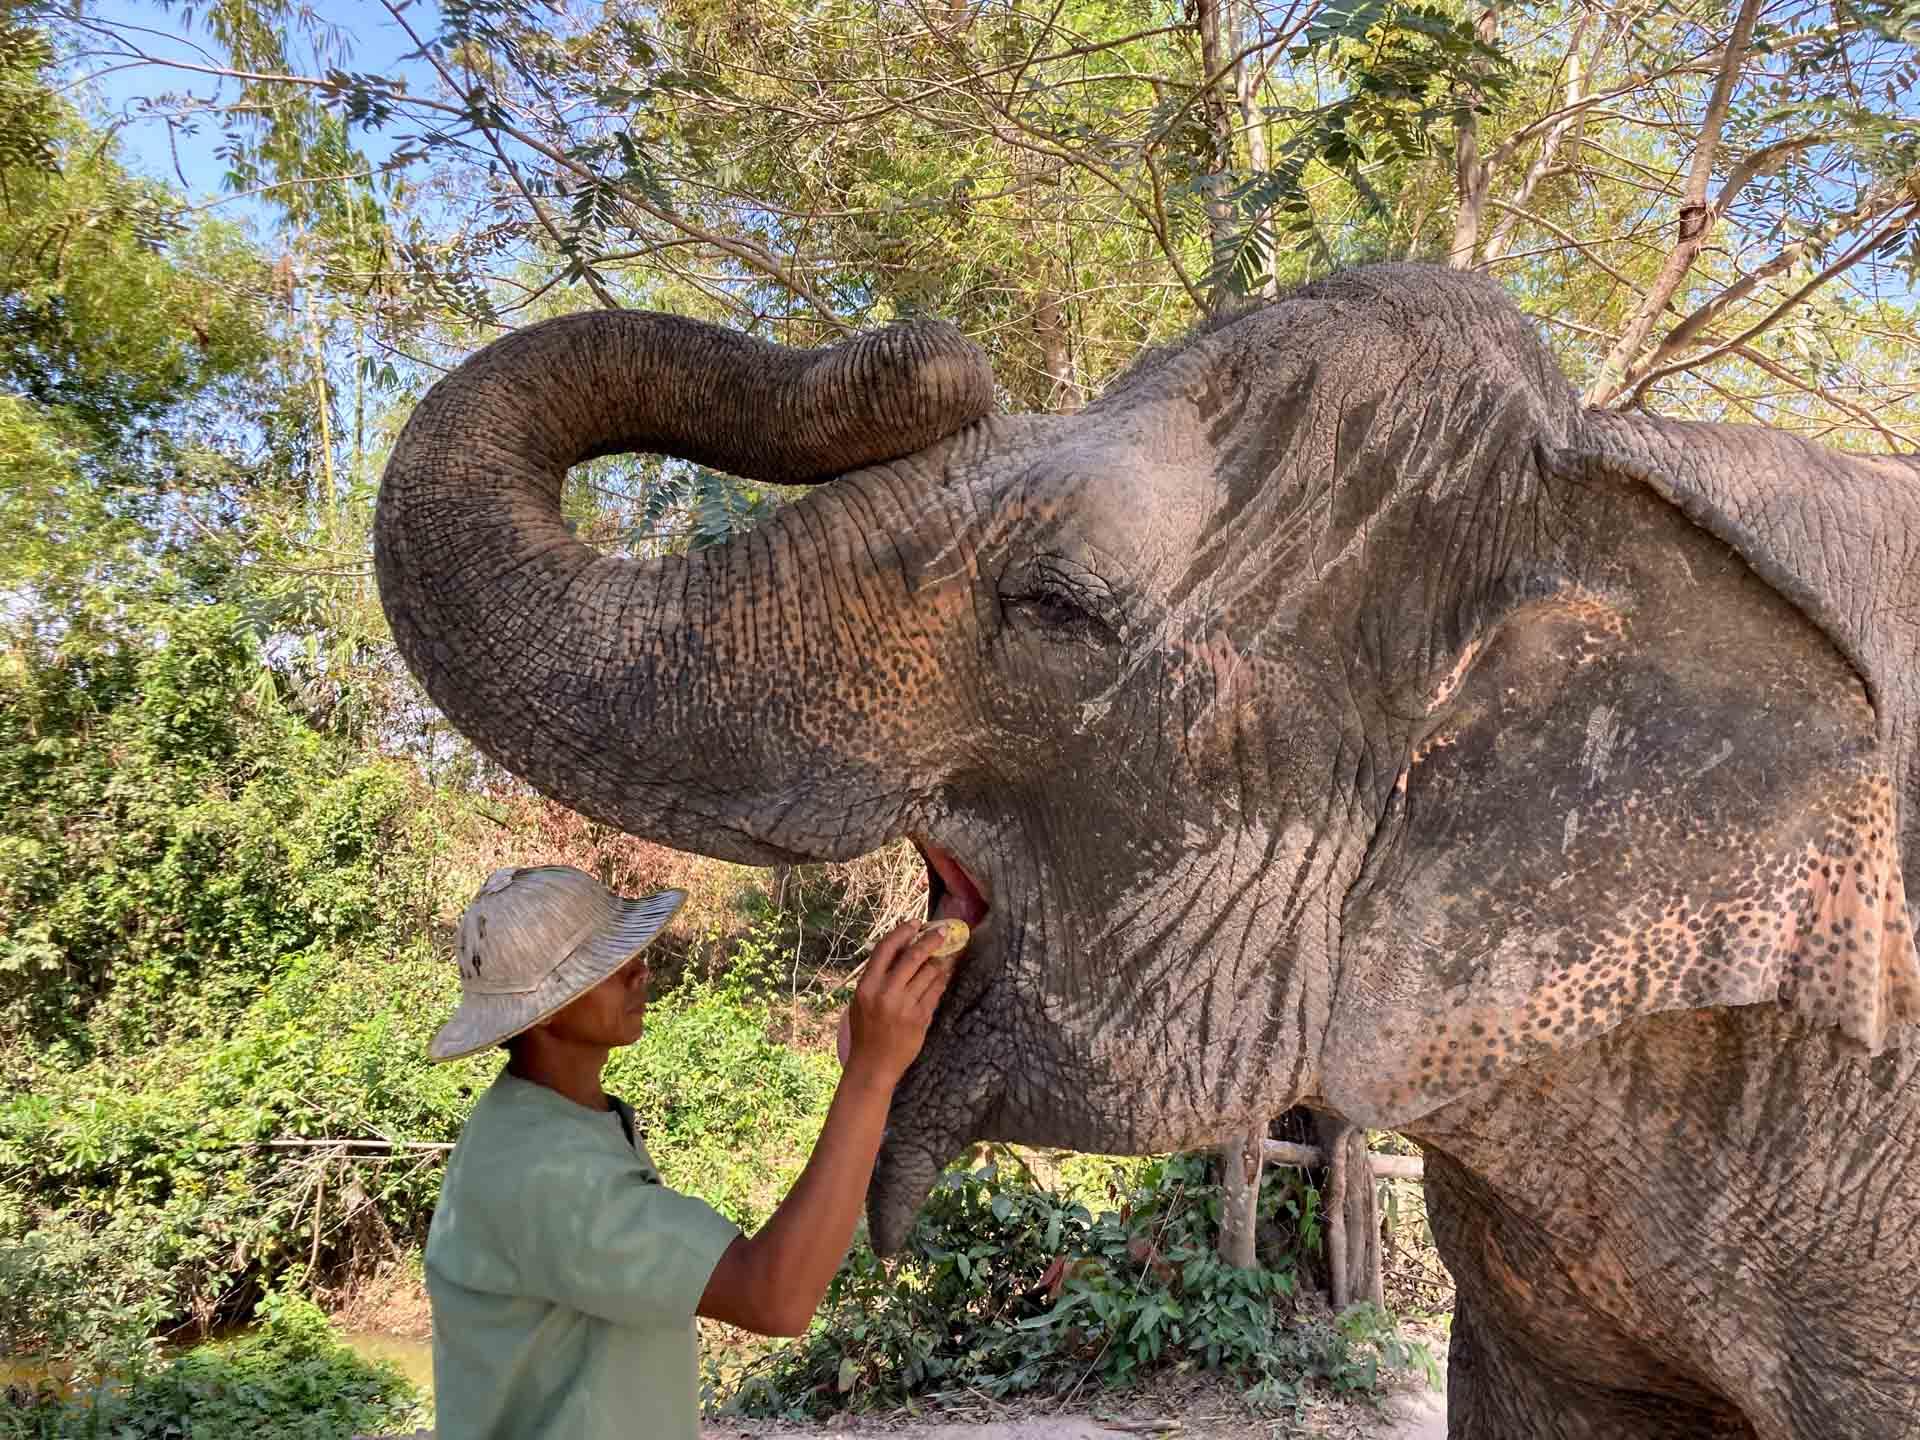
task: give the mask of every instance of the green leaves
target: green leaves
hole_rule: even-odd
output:
[[[236,419],[273,413],[275,345],[256,299],[267,270],[234,231],[216,224],[187,225],[174,195],[124,168],[111,136],[93,132],[53,94],[44,48],[0,27],[0,107],[33,132],[32,155],[0,142],[0,600],[5,601],[9,637],[58,628],[74,648],[95,622],[166,587],[165,569],[191,575],[200,538],[232,521],[221,488],[248,473],[259,437]]]
[[[350,745],[326,742],[283,707],[252,631],[231,607],[204,606],[147,613],[161,634],[126,625],[105,654],[16,651],[22,668],[0,676],[0,805],[17,823],[0,850],[0,1003],[33,1034],[79,1036],[93,1007],[112,984],[127,987],[114,1006],[159,1005],[190,975],[215,992],[249,986],[313,944],[352,934],[370,938],[395,918],[382,864],[413,800],[399,766],[365,765]]]
[[[1202,1157],[1174,1157],[1137,1166],[1136,1183],[1109,1192],[1116,1208],[1098,1214],[1041,1186],[1025,1170],[998,1162],[941,1177],[897,1262],[883,1262],[858,1245],[836,1276],[822,1319],[810,1335],[743,1382],[735,1404],[748,1413],[801,1417],[860,1407],[886,1408],[949,1392],[1004,1396],[1032,1390],[1067,1390],[1087,1383],[1123,1384],[1162,1364],[1228,1370],[1270,1404],[1295,1395],[1303,1378],[1348,1390],[1371,1389],[1381,1362],[1404,1368],[1433,1364],[1424,1349],[1403,1341],[1383,1311],[1334,1326],[1295,1313],[1296,1276],[1291,1266],[1242,1270],[1222,1262],[1214,1247],[1218,1195]],[[1270,1209],[1283,1199],[1277,1185],[1263,1202]]]
[[[1318,220],[1313,192],[1337,180],[1351,191],[1363,216],[1377,223],[1391,218],[1389,168],[1423,163],[1450,144],[1462,109],[1491,114],[1508,100],[1519,71],[1501,44],[1482,40],[1470,18],[1415,0],[1340,0],[1316,10],[1289,58],[1298,65],[1321,67],[1337,93],[1318,105],[1269,107],[1267,120],[1283,125],[1270,166],[1240,176],[1227,194],[1238,222],[1226,244],[1216,246],[1203,283],[1241,296],[1256,292],[1273,273],[1276,251],[1304,256],[1307,268],[1325,270],[1352,258],[1351,239],[1327,234]]]
[[[735,945],[724,976],[691,976],[649,1005],[646,1032],[637,1044],[615,1054],[605,1084],[633,1105],[646,1133],[648,1149],[670,1183],[696,1193],[745,1226],[761,1224],[799,1172],[830,1101],[837,1074],[831,1054],[797,1052],[769,1038],[776,1017],[767,996],[784,977],[783,956],[773,945],[770,925],[764,921]]]
[[[110,1434],[120,1440],[171,1440],[182,1435],[201,1440],[253,1440],[262,1433],[311,1440],[345,1440],[356,1433],[410,1429],[421,1419],[419,1397],[409,1382],[391,1367],[361,1359],[336,1339],[320,1311],[308,1301],[270,1291],[259,1302],[260,1328],[239,1341],[203,1345],[166,1360],[144,1354],[133,1367],[121,1366],[117,1384],[94,1393],[62,1398],[49,1393],[37,1407],[0,1413],[0,1435],[12,1437]]]
[[[38,75],[51,61],[51,47],[43,32],[0,18],[0,170],[25,169],[51,171],[56,165],[55,136],[62,120],[59,107],[48,89],[37,83]]]

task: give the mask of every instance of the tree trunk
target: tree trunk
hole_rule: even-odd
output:
[[[1033,323],[1049,385],[1047,408],[1053,412],[1070,413],[1081,408],[1081,397],[1074,373],[1064,308],[1050,268],[1034,298]]]
[[[1266,1126],[1262,1125],[1239,1138],[1237,1145],[1224,1148],[1221,1155],[1223,1187],[1221,1229],[1218,1245],[1220,1256],[1229,1263],[1241,1268],[1251,1268],[1255,1263],[1255,1223],[1261,1176],[1264,1164],[1263,1143],[1266,1137]]]
[[[1233,230],[1232,204],[1227,199],[1234,162],[1234,117],[1237,107],[1237,67],[1230,69],[1233,30],[1226,0],[1194,0],[1201,47],[1203,93],[1199,102],[1211,136],[1211,153],[1206,160],[1209,170],[1207,211],[1214,255],[1217,260],[1231,246]],[[1216,285],[1209,297],[1210,307],[1217,309],[1228,297],[1224,283]]]
[[[1457,202],[1455,231],[1448,258],[1451,268],[1471,269],[1477,253],[1479,232],[1492,177],[1492,166],[1482,163],[1479,153],[1478,120],[1476,109],[1484,97],[1476,84],[1462,98],[1456,126],[1455,155]],[[1498,35],[1498,10],[1490,3],[1477,18],[1476,31],[1482,43],[1490,43]]]
[[[1365,1131],[1332,1116],[1316,1113],[1313,1118],[1314,1140],[1328,1160],[1323,1200],[1326,1227],[1330,1302],[1336,1313],[1359,1301],[1382,1302],[1382,1262],[1376,1188],[1367,1149]]]
[[[1259,66],[1243,62],[1236,67],[1236,86],[1238,93],[1241,129],[1246,138],[1249,170],[1253,176],[1266,172],[1270,163],[1267,121],[1259,102],[1259,89],[1264,70]],[[1278,292],[1279,249],[1276,243],[1269,254],[1264,278],[1257,292],[1265,298],[1273,298]],[[1258,36],[1259,17],[1256,11],[1249,16],[1249,33],[1245,38],[1249,43]]]

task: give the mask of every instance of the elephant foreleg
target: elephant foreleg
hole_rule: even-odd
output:
[[[1477,1313],[1477,1307],[1463,1295],[1456,1301],[1449,1356],[1447,1408],[1450,1440],[1758,1440],[1752,1428],[1731,1407],[1692,1404],[1646,1392],[1612,1389],[1554,1371]]]

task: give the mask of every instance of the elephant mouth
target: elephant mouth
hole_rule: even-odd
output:
[[[940,1169],[960,1148],[987,1128],[1006,1086],[1002,1072],[978,1046],[984,1030],[994,1030],[997,973],[1006,937],[982,929],[994,906],[988,892],[974,872],[953,853],[918,835],[909,836],[925,863],[928,883],[927,919],[962,919],[974,933],[960,958],[964,963],[938,1007],[921,1054],[894,1093],[887,1130],[869,1189],[870,1234],[881,1253],[893,1253],[903,1245],[920,1204],[936,1182]]]
[[[927,916],[928,920],[955,918],[962,920],[970,927],[978,927],[992,908],[980,884],[958,857],[926,840],[916,837],[912,840],[926,864],[928,884]]]

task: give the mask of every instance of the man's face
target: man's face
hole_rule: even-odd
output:
[[[642,1034],[649,970],[644,951],[618,971],[550,1017],[539,1026],[556,1039],[578,1045],[617,1047],[633,1044]]]

